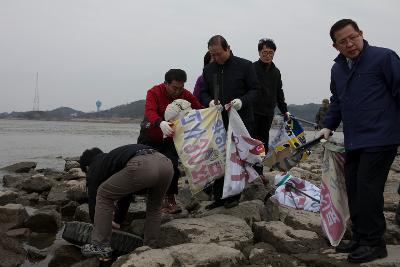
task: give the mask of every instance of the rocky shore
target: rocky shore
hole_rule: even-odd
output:
[[[0,266],[86,266],[164,266],[168,267],[187,266],[208,267],[221,266],[294,266],[358,266],[346,262],[347,254],[336,253],[322,233],[319,214],[280,206],[269,200],[264,203],[264,197],[272,188],[258,180],[246,186],[239,206],[229,209],[221,207],[207,212],[204,208],[210,201],[209,196],[203,193],[192,196],[182,178],[178,200],[184,211],[176,215],[163,214],[162,221],[160,248],[139,247],[134,251],[106,264],[94,258],[82,258],[79,248],[63,240],[60,234],[66,221],[78,221],[89,222],[85,179],[85,175],[80,169],[76,158],[68,158],[63,172],[50,169],[36,169],[36,162],[26,162],[7,167],[7,173],[3,178],[4,189],[0,194]],[[400,266],[400,227],[394,222],[395,210],[400,198],[397,191],[400,181],[400,155],[397,155],[391,169],[385,190],[385,214],[387,221],[386,239],[389,257],[360,265],[373,267]],[[315,148],[309,159],[291,170],[293,175],[320,186],[322,147]],[[122,230],[141,236],[143,235],[145,212],[145,197],[138,196],[131,204],[127,218],[122,226]],[[272,181],[277,172],[266,172],[265,175]],[[350,236],[346,232],[345,239]]]

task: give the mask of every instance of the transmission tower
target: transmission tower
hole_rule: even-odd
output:
[[[36,79],[35,94],[33,106],[33,111],[39,111],[39,95],[38,78],[38,73],[37,71]]]

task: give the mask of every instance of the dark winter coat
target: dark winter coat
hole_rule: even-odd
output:
[[[362,148],[369,148],[400,144],[400,60],[397,54],[393,51],[389,49],[371,46],[364,39],[364,46],[360,55],[354,62],[352,69],[349,68],[345,57],[340,54],[336,59],[331,71],[331,83],[330,88],[332,96],[330,100],[329,110],[323,123],[326,128],[334,130],[338,127],[341,121],[343,121],[344,140],[346,150],[352,150]]]
[[[254,107],[254,112],[257,114],[267,116],[273,116],[275,108],[277,105],[279,109],[282,114],[287,113],[287,105],[285,101],[284,93],[282,87],[281,73],[272,61],[270,67],[266,64],[259,60],[253,63],[259,81],[261,86],[261,94],[256,103]]]
[[[209,106],[210,101],[214,99],[214,88],[213,83],[215,75],[217,76],[219,87],[218,98],[221,104],[224,105],[237,98],[242,101],[242,107],[238,112],[245,125],[249,130],[253,127],[254,121],[254,110],[253,108],[259,94],[260,88],[252,62],[242,58],[231,55],[229,59],[222,65],[220,65],[215,62],[209,64],[203,69],[204,87],[201,91],[200,98],[203,105],[207,107]],[[224,111],[223,114],[224,122],[226,122],[226,114]]]

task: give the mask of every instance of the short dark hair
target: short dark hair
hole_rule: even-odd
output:
[[[276,51],[277,48],[276,45],[273,40],[268,38],[263,38],[265,39],[260,39],[258,45],[258,51],[261,51],[265,45],[268,49],[269,48],[273,50]]]
[[[333,42],[335,43],[336,41],[334,34],[338,31],[342,29],[348,25],[351,25],[358,33],[360,30],[356,22],[350,19],[342,19],[338,21],[331,27],[330,32],[330,36]]]
[[[86,173],[88,165],[89,167],[94,157],[99,154],[103,153],[103,151],[97,147],[93,147],[95,148],[85,150],[80,157],[79,161],[81,170]]]
[[[165,77],[165,82],[169,84],[173,81],[186,82],[187,80],[187,75],[185,71],[181,69],[170,69],[170,70],[166,72]]]
[[[210,63],[211,61],[211,54],[208,50],[204,57],[204,67]]]
[[[219,35],[214,35],[216,36],[211,37],[208,42],[208,48],[213,45],[221,45],[222,49],[225,51],[227,51],[229,45],[228,44],[226,40],[223,36]]]

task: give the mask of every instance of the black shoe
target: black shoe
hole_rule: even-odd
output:
[[[224,202],[222,201],[214,201],[214,202],[206,206],[205,207],[206,210],[210,210],[224,205]]]
[[[224,207],[227,209],[234,208],[232,207],[238,206],[239,202],[238,200],[228,200],[224,202]]]
[[[350,240],[349,242],[345,243],[342,241],[335,249],[336,252],[341,253],[350,253],[356,250],[359,246],[359,242],[354,240]]]
[[[356,250],[349,254],[347,259],[349,262],[356,263],[361,263],[373,261],[373,260],[387,257],[387,251],[386,246],[359,246]]]

